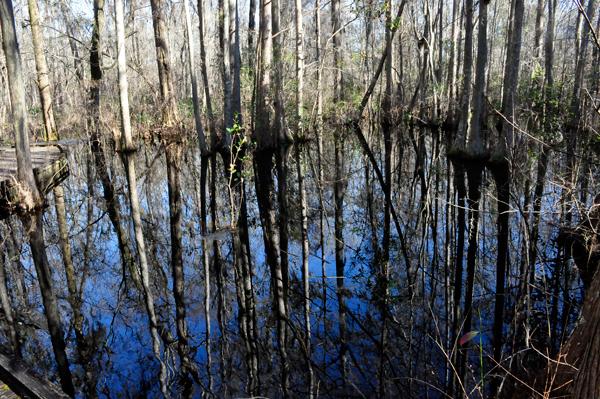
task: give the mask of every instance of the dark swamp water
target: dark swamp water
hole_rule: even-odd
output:
[[[434,138],[419,139],[419,158],[399,146],[394,149],[391,194],[399,225],[392,220],[389,242],[385,236],[385,198],[372,167],[351,138],[344,144],[341,180],[336,174],[333,150],[324,151],[321,171],[315,142],[305,144],[298,155],[294,147],[282,155],[255,153],[244,158],[245,213],[234,181],[227,178],[219,156],[214,169],[208,168],[206,191],[206,230],[202,227],[200,157],[192,146],[178,148],[181,210],[184,299],[174,299],[173,251],[168,179],[164,145],[143,146],[134,156],[150,287],[156,312],[160,360],[155,356],[146,301],[120,246],[103,186],[88,142],[68,147],[69,177],[63,182],[68,228],[81,315],[79,331],[67,284],[53,195],[49,194],[44,220],[45,237],[74,384],[79,397],[161,397],[161,383],[171,397],[446,397],[454,371],[449,361],[460,350],[465,358],[464,392],[471,397],[485,397],[490,377],[501,373],[491,360],[496,282],[496,190],[490,173],[484,171],[481,191],[471,329],[461,328],[464,293],[456,304],[456,282],[466,279],[467,271],[456,277],[461,212],[468,204],[458,195],[456,174]],[[544,184],[535,260],[530,261],[531,201],[536,176],[535,157],[514,170],[510,208],[510,234],[504,308],[502,357],[505,370],[518,361],[531,371],[546,361],[521,353],[555,351],[571,330],[581,296],[581,282],[571,261],[557,256],[556,235],[565,210],[565,196],[578,199],[573,224],[587,209],[591,195],[586,187],[566,195],[561,183],[562,157],[552,155]],[[2,222],[2,248],[9,296],[26,360],[54,382],[59,383],[35,271],[21,221],[15,216]],[[115,191],[124,235],[134,266],[140,262],[122,157],[106,150],[107,172]],[[257,193],[256,178],[266,181],[265,173],[273,178],[271,193]],[[181,348],[178,330],[183,315],[188,347]],[[458,338],[470,330],[481,333],[469,342],[459,346]],[[285,172],[275,166],[276,157],[287,160],[286,185],[280,179]],[[303,254],[302,213],[306,214],[308,246]],[[336,198],[342,193],[341,223],[336,223]],[[260,202],[275,217],[266,225]],[[596,172],[588,167],[582,174],[591,183]],[[462,259],[467,263],[467,228]],[[247,224],[247,235],[239,228],[242,217]],[[267,250],[264,243],[275,240],[277,245]],[[453,322],[459,326],[459,336],[452,332]],[[279,269],[281,284],[273,283]],[[388,245],[389,261],[382,262]],[[384,162],[375,145],[376,159]],[[272,159],[266,167],[258,161]],[[300,183],[305,187],[303,203]]]

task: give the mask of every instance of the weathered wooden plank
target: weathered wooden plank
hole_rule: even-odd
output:
[[[27,397],[31,399],[68,399],[70,398],[57,387],[41,376],[34,370],[28,367],[25,362],[12,355],[4,348],[0,346],[0,380],[9,385],[11,390],[17,395],[23,397]]]
[[[2,382],[0,382],[0,399],[19,399],[19,395],[18,397],[7,385]]]
[[[31,147],[31,157],[34,175],[39,190],[45,195],[68,176],[68,167],[64,153],[59,145],[48,145],[46,146],[35,146]],[[13,202],[19,195],[19,191],[16,184],[17,180],[17,174],[16,153],[14,148],[10,147],[0,147],[0,219],[6,218],[13,210]]]
[[[44,147],[36,146],[31,148],[31,154],[32,166],[34,170],[54,162],[62,156],[62,150],[57,146],[46,146]],[[16,153],[14,148],[6,147],[0,147],[0,181],[15,180],[17,172]]]

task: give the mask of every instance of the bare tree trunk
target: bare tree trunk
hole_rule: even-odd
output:
[[[471,156],[478,157],[484,156],[485,152],[483,145],[483,135],[482,131],[484,107],[485,70],[487,63],[488,48],[487,43],[487,6],[490,0],[481,0],[479,4],[479,24],[478,29],[479,33],[476,72],[474,87],[471,125],[468,136],[467,145],[468,151]]]
[[[153,23],[156,52],[160,85],[160,90],[162,98],[162,114],[163,118],[162,122],[163,126],[170,126],[177,118],[177,107],[175,98],[173,94],[173,85],[171,76],[171,72],[167,34],[163,14],[163,6],[161,0],[151,0],[152,17]]]
[[[557,4],[557,0],[548,0],[548,16],[546,32],[545,47],[545,61],[546,85],[550,88],[552,88],[554,84],[554,75],[553,71],[554,55],[554,29],[556,12]]]
[[[460,116],[456,138],[452,146],[457,149],[465,149],[467,132],[469,124],[471,87],[473,78],[473,24],[473,0],[465,0],[465,33],[463,67],[463,85],[460,108]]]
[[[274,99],[273,103],[274,113],[271,129],[276,137],[277,143],[280,146],[293,141],[293,138],[289,135],[286,124],[285,113],[285,105],[283,101],[283,76],[282,41],[283,37],[280,31],[280,12],[281,14],[280,0],[272,0],[272,18],[273,50],[272,73],[273,79]]]
[[[238,0],[229,0],[230,22],[230,31],[234,32],[230,34],[231,48],[230,52],[231,60],[231,64],[233,79],[231,93],[231,108],[233,121],[235,125],[234,132],[234,140],[237,140],[240,144],[243,123],[242,119],[241,98],[241,83],[240,68],[241,70],[240,50]]]
[[[193,104],[195,121],[201,156],[205,158],[208,154],[208,150],[206,144],[205,137],[202,125],[200,110],[198,97],[197,78],[195,66],[194,55],[195,54],[191,20],[189,9],[189,0],[184,0],[184,5],[186,21],[186,30],[188,45],[189,70],[192,89]]]
[[[222,59],[220,63],[222,69],[223,87],[223,101],[224,123],[225,129],[223,132],[224,138],[229,133],[227,129],[231,129],[233,125],[233,119],[231,105],[231,58],[230,17],[231,11],[229,8],[229,0],[219,0],[219,11],[222,16],[219,20],[219,26],[221,55]],[[226,140],[222,145],[222,152],[229,151],[231,143]]]
[[[42,108],[43,117],[45,128],[44,140],[55,140],[57,137],[56,125],[54,119],[54,115],[52,107],[52,96],[50,90],[50,83],[48,75],[46,59],[43,44],[43,35],[40,24],[40,17],[37,0],[28,0],[28,4],[32,39],[34,50],[34,55],[37,73],[37,82]]]
[[[162,394],[167,397],[167,375],[166,366],[161,357],[161,342],[159,337],[157,319],[154,307],[153,295],[151,291],[147,257],[146,253],[138,194],[134,159],[130,154],[126,154],[123,160],[126,168],[131,210],[140,264],[141,280],[146,308],[149,319],[150,334],[153,342],[152,347],[153,353],[160,365],[159,383]],[[123,5],[121,0],[116,0],[115,7],[115,17],[117,34],[119,84],[122,136],[122,148],[130,150],[135,148],[132,140],[130,123],[127,86],[126,63],[124,47],[125,41],[123,15]]]
[[[542,23],[544,15],[544,0],[537,0],[536,15],[535,29],[534,44],[534,53],[535,61],[541,63],[542,51],[543,50],[542,45]]]
[[[260,13],[260,48],[258,56],[259,68],[257,72],[256,87],[256,109],[255,114],[254,129],[252,133],[252,138],[256,143],[258,149],[274,148],[277,142],[277,138],[271,130],[270,121],[271,93],[271,81],[270,77],[273,45],[271,16],[272,12],[272,2],[268,0],[261,0]]]
[[[295,0],[295,12],[296,34],[296,82],[297,86],[296,91],[296,120],[294,125],[295,129],[295,139],[298,140],[302,135],[303,137],[302,121],[304,110],[303,98],[304,84],[304,48],[303,43],[304,37],[304,33],[302,17],[302,4],[301,0]]]
[[[24,201],[18,206],[25,211],[31,210],[37,205],[41,205],[42,199],[38,191],[33,174],[30,152],[27,122],[27,113],[23,72],[19,47],[17,40],[12,4],[12,0],[1,0],[0,5],[1,9],[0,20],[2,31],[3,48],[6,58],[6,65],[8,78],[10,99],[13,117],[17,165],[17,179],[24,185],[23,189],[31,194],[26,196],[29,204]]]
[[[98,147],[100,142],[100,83],[103,72],[101,66],[101,34],[104,27],[104,6],[105,0],[94,0],[94,23],[90,47],[90,67],[91,77],[90,90],[91,114],[89,117],[92,130],[92,142],[96,144],[92,148]],[[102,165],[105,165],[102,154]]]
[[[458,53],[457,48],[458,44],[458,36],[460,29],[456,27],[460,20],[458,13],[460,8],[459,9],[460,0],[453,0],[453,7],[451,31],[451,39],[450,56],[448,70],[448,101],[447,122],[451,130],[456,129],[457,122],[456,107],[456,84],[458,69],[458,64],[457,57]]]
[[[341,21],[340,0],[332,0],[331,5],[332,30],[333,40],[333,44],[334,74],[334,102],[339,102],[344,100],[343,76],[342,69],[343,62],[341,50],[341,38],[342,34],[341,29]]]
[[[206,61],[206,54],[203,28],[204,7],[203,0],[199,0],[197,5],[199,16],[200,49],[201,61],[201,70],[208,114],[209,122],[209,128],[211,140],[211,145],[210,152],[214,151],[217,139],[217,136],[212,105],[212,100],[210,91]]]
[[[571,119],[569,122],[567,127],[568,141],[573,142],[576,131],[580,129],[581,113],[581,106],[582,90],[585,65],[589,63],[589,61],[586,56],[590,33],[591,29],[590,25],[586,23],[583,27],[581,45],[577,53],[576,63],[575,68],[574,85],[571,104]],[[589,0],[588,7],[586,12],[588,20],[593,21],[596,9],[596,0]],[[578,16],[581,17],[581,12]]]

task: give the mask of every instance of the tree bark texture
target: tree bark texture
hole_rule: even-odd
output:
[[[34,55],[37,73],[37,82],[41,103],[45,129],[44,140],[56,140],[57,136],[56,125],[54,119],[54,113],[52,107],[52,95],[50,89],[50,82],[48,74],[46,58],[43,43],[43,35],[40,23],[40,15],[37,0],[28,0],[28,4],[32,39],[34,51]]]

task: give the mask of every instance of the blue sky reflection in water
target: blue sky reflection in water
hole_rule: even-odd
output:
[[[312,172],[306,175],[309,227],[312,352],[310,356],[323,397],[335,397],[342,392],[342,366],[354,393],[368,395],[377,389],[377,378],[383,373],[388,380],[386,390],[405,398],[408,391],[420,397],[440,397],[448,374],[447,357],[454,351],[450,336],[448,286],[453,277],[445,265],[446,258],[453,255],[453,243],[446,244],[447,214],[454,226],[456,204],[445,202],[446,175],[431,173],[431,179],[439,179],[437,190],[431,188],[429,210],[420,206],[421,189],[408,171],[397,178],[404,184],[395,188],[393,194],[409,248],[413,286],[409,288],[404,259],[397,232],[392,228],[391,256],[386,291],[386,331],[382,332],[382,302],[375,297],[378,281],[377,253],[382,235],[382,194],[370,170],[367,175],[372,192],[367,195],[364,158],[349,150],[347,168],[348,184],[344,200],[345,277],[343,293],[337,290],[333,232],[332,165],[325,163],[326,181],[323,186],[325,249],[319,246],[319,187]],[[217,232],[211,232],[206,246],[211,267],[211,370],[207,369],[204,271],[199,218],[199,164],[193,150],[187,149],[182,162],[183,240],[187,324],[191,354],[198,371],[196,396],[207,390],[211,372],[215,397],[243,397],[247,376],[243,336],[239,328],[229,198],[226,179],[217,176]],[[96,177],[93,183],[93,210],[89,269],[86,273],[82,307],[86,318],[85,331],[97,352],[93,363],[100,395],[113,397],[158,396],[158,363],[154,357],[142,295],[123,266],[114,229],[107,215],[102,186]],[[137,153],[138,183],[147,250],[151,264],[151,282],[158,318],[164,334],[161,358],[167,363],[169,388],[175,396],[179,388],[172,273],[170,267],[170,239],[166,168],[163,153],[150,165],[160,147],[144,147]],[[495,218],[493,184],[487,179],[483,188],[479,253],[474,291],[474,320],[472,329],[481,333],[468,344],[469,388],[478,390],[482,366],[490,371],[495,273]],[[250,244],[259,346],[259,373],[262,391],[266,397],[279,397],[280,367],[270,289],[271,278],[264,252],[263,235],[252,172],[246,182]],[[289,190],[290,240],[290,290],[287,304],[289,336],[290,387],[301,397],[306,388],[306,355],[303,351],[303,313],[300,226],[294,158],[290,156]],[[89,148],[83,144],[69,152],[70,177],[64,183],[71,243],[78,284],[82,281],[87,220],[88,190],[86,171]],[[45,217],[46,238],[76,385],[81,388],[82,380],[67,294],[53,206],[48,208]],[[37,329],[27,329],[26,358],[48,377],[56,379],[48,336]],[[117,191],[130,247],[135,251],[126,182],[121,161],[117,155],[108,157],[110,174]],[[18,307],[21,321],[35,309],[38,320],[43,312],[32,265],[28,259],[27,245],[22,245],[30,308]],[[521,215],[516,211],[511,219],[511,263],[518,264],[523,236],[520,232]],[[541,225],[542,260],[548,261],[556,256],[550,225]],[[341,352],[338,293],[346,298],[347,351]],[[213,260],[215,242],[219,247],[224,262],[222,286],[219,292]],[[507,309],[515,309],[516,269],[509,273]],[[536,285],[552,278],[552,271],[541,262],[535,277]],[[543,206],[543,214],[552,216],[557,194],[549,192]],[[538,293],[535,314],[543,328],[544,306]],[[438,222],[426,226],[417,216],[419,211]],[[572,294],[575,302],[578,297],[577,280],[573,279]],[[17,218],[11,222],[18,234],[23,230]],[[385,355],[382,362],[382,334],[385,334]],[[322,257],[325,261],[326,279],[322,274]],[[323,280],[326,284],[326,295],[323,299]],[[506,331],[513,329],[507,318]]]

